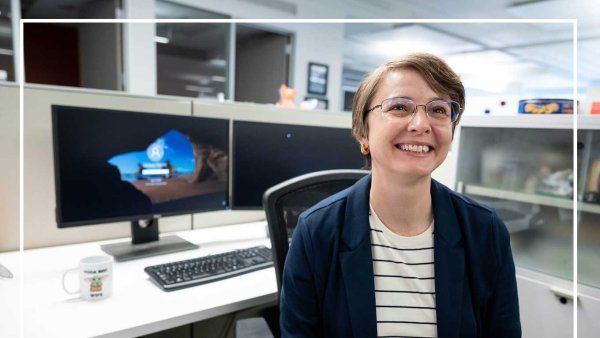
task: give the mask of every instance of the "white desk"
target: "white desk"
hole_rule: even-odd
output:
[[[271,245],[265,233],[266,222],[259,222],[176,233],[183,238],[200,245],[199,249],[114,264],[113,295],[107,299],[93,302],[85,301],[65,293],[61,287],[63,271],[76,266],[79,259],[91,255],[105,254],[100,250],[100,244],[115,242],[107,241],[64,246],[24,251],[24,321],[26,338],[43,337],[134,337],[191,323],[254,306],[267,304],[276,301],[276,282],[274,268],[266,269],[212,283],[170,292],[164,292],[152,282],[143,270],[146,266],[202,256],[257,245]]]
[[[12,279],[8,279],[0,278],[0,337],[6,337],[8,338],[19,337],[20,327],[20,312],[21,306],[19,298],[20,296],[20,281],[19,258],[19,252],[9,252],[0,254],[0,263],[10,270],[14,276]]]

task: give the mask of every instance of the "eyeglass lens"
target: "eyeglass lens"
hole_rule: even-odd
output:
[[[438,100],[428,102],[425,106],[428,114],[430,118],[441,121],[455,121],[459,107],[457,103],[452,101]],[[390,98],[382,102],[382,111],[391,115],[401,117],[406,117],[411,115],[415,112],[416,104],[414,101],[404,98]]]

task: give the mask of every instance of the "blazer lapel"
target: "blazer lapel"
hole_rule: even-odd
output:
[[[344,226],[342,230],[342,240],[345,247],[341,248],[339,256],[348,305],[351,324],[354,337],[375,337],[377,333],[373,268],[370,237],[369,218],[369,206],[370,174],[358,181],[348,195],[345,216]]]
[[[462,237],[461,230],[449,194],[441,184],[432,179],[431,188],[435,225],[434,243],[436,303],[436,309],[438,333],[438,337],[442,338],[459,337],[460,317],[462,309],[463,289],[463,282],[465,270],[465,256],[461,241]]]

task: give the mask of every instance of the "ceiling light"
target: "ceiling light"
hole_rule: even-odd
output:
[[[226,82],[226,77],[222,76],[213,75],[212,77],[211,75],[211,80],[217,82]]]
[[[170,42],[169,38],[166,37],[156,36],[155,35],[154,40],[155,42],[164,44],[168,44]]]
[[[184,88],[185,90],[198,92],[205,93],[209,93],[213,92],[213,88],[209,87],[201,86],[190,85],[186,85]]]
[[[227,64],[226,60],[224,59],[215,58],[208,61],[209,64],[220,67],[225,67]]]

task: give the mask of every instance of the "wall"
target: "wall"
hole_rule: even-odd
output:
[[[19,88],[14,85],[0,84],[0,162],[2,165],[2,173],[0,179],[0,252],[18,250],[19,248]]]
[[[92,23],[79,25],[79,46],[81,83],[82,87],[89,88],[116,90],[121,89],[121,33],[120,24],[101,23],[92,24]],[[116,6],[114,0],[110,1],[102,0],[104,1],[94,1],[85,6],[86,12],[81,15],[86,18],[115,18],[115,10]]]
[[[259,103],[273,103],[277,102],[279,98],[278,91],[280,85],[286,83],[286,75],[288,71],[286,61],[285,48],[288,38],[281,35],[270,34],[239,40],[238,39],[236,47],[235,84],[235,100],[240,102],[249,101]]]
[[[24,97],[24,228],[24,245],[26,249],[40,247],[126,237],[130,237],[130,227],[128,222],[57,229],[55,215],[55,194],[51,118],[51,104],[57,104],[75,106],[185,115],[189,115],[193,112],[194,116],[214,117],[278,123],[299,124],[350,128],[350,115],[341,113],[323,113],[294,110],[284,110],[271,106],[256,104],[228,103],[220,103],[213,101],[193,101],[176,97],[146,97],[114,92],[76,89],[32,85],[25,88]],[[219,211],[161,218],[160,223],[161,232],[168,232],[191,229],[195,228],[264,220],[264,211],[238,211],[224,210]]]
[[[123,66],[125,90],[130,93],[144,95],[156,95],[156,44],[154,40],[155,32],[155,24],[151,23],[128,23],[123,25]],[[124,13],[124,18],[137,19],[153,19],[155,16],[154,5],[154,1],[150,0],[123,0],[122,4]]]

